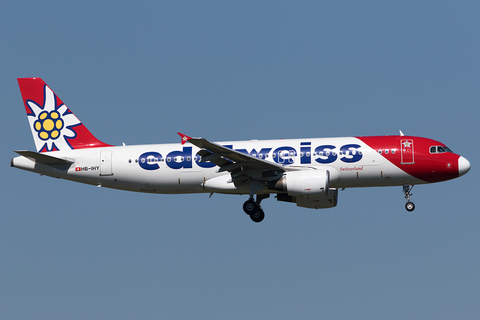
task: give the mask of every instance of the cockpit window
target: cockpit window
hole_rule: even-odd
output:
[[[440,146],[433,146],[431,147],[430,148],[430,153],[444,153],[448,152],[452,153],[452,152],[448,147]]]

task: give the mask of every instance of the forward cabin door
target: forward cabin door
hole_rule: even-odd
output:
[[[400,148],[401,150],[401,164],[413,164],[414,162],[414,148],[413,139],[402,139]]]
[[[112,168],[112,150],[105,150],[100,152],[100,176],[104,176],[113,175]]]

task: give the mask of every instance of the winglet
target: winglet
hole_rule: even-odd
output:
[[[177,132],[181,137],[182,141],[181,142],[183,146],[188,140],[192,139],[192,137],[190,137],[179,132]]]

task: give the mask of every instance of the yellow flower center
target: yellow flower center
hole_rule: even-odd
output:
[[[60,114],[56,111],[47,112],[49,111],[44,111],[40,113],[40,114],[34,124],[34,128],[38,133],[39,138],[43,140],[53,139],[57,139],[60,135],[60,130],[64,128],[64,123],[60,116]]]

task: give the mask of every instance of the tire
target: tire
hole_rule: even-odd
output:
[[[260,207],[255,213],[250,215],[251,220],[257,223],[262,222],[265,216],[264,212]]]
[[[243,206],[243,210],[244,210],[246,214],[251,215],[255,213],[259,210],[259,207],[255,201],[251,200],[247,200],[244,204]]]
[[[407,202],[405,206],[406,210],[410,212],[412,212],[415,208],[415,206],[413,202]]]

